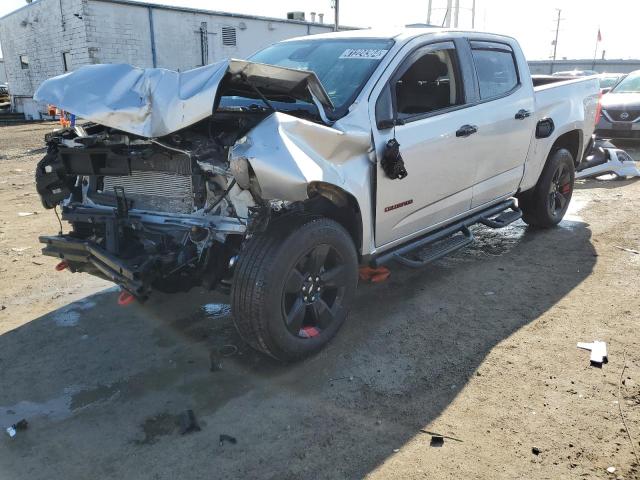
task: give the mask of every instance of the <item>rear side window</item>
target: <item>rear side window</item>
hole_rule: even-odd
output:
[[[490,42],[472,42],[472,53],[477,74],[480,92],[480,96],[483,100],[507,94],[518,86],[519,82],[517,70],[513,53],[507,45],[488,43]]]

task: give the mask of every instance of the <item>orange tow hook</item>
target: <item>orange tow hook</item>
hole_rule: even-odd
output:
[[[120,294],[118,298],[118,304],[121,306],[126,306],[132,303],[136,300],[135,296],[128,292],[124,290],[120,292]]]
[[[65,261],[61,261],[55,266],[55,270],[59,272],[64,270],[68,268],[69,266],[69,264]]]

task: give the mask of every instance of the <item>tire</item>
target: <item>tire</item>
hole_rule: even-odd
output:
[[[327,218],[295,214],[276,220],[266,231],[251,238],[239,256],[234,274],[231,296],[232,313],[237,330],[243,339],[255,349],[285,362],[302,359],[320,350],[331,340],[344,322],[355,294],[358,277],[358,261],[355,246],[349,234],[341,225]]]
[[[575,176],[574,160],[570,152],[565,149],[559,149],[552,152],[535,187],[519,197],[519,205],[523,212],[523,220],[529,225],[540,228],[550,228],[556,226],[563,218],[569,205],[573,192]]]

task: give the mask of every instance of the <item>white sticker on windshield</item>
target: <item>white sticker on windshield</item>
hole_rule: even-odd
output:
[[[347,49],[338,57],[341,59],[382,59],[389,50],[383,49]]]

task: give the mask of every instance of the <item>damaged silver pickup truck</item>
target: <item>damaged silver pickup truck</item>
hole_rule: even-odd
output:
[[[37,100],[58,106],[89,122],[47,135],[48,153],[37,166],[36,183],[45,208],[62,207],[62,218],[72,224],[69,233],[42,237],[45,254],[63,259],[58,268],[106,277],[140,300],[201,285],[230,293],[233,316],[240,334],[255,348],[282,360],[296,360],[317,351],[333,337],[346,318],[355,293],[359,266],[378,266],[392,260],[417,268],[473,241],[469,227],[478,222],[497,229],[520,218],[536,227],[552,227],[562,219],[572,195],[575,168],[589,145],[598,110],[598,82],[591,78],[570,81],[532,80],[524,57],[515,39],[496,35],[436,29],[410,29],[389,33],[366,30],[306,37],[277,43],[255,54],[250,61],[230,60],[180,73],[162,69],[140,69],[125,65],[94,65],[45,81],[36,94]]]

